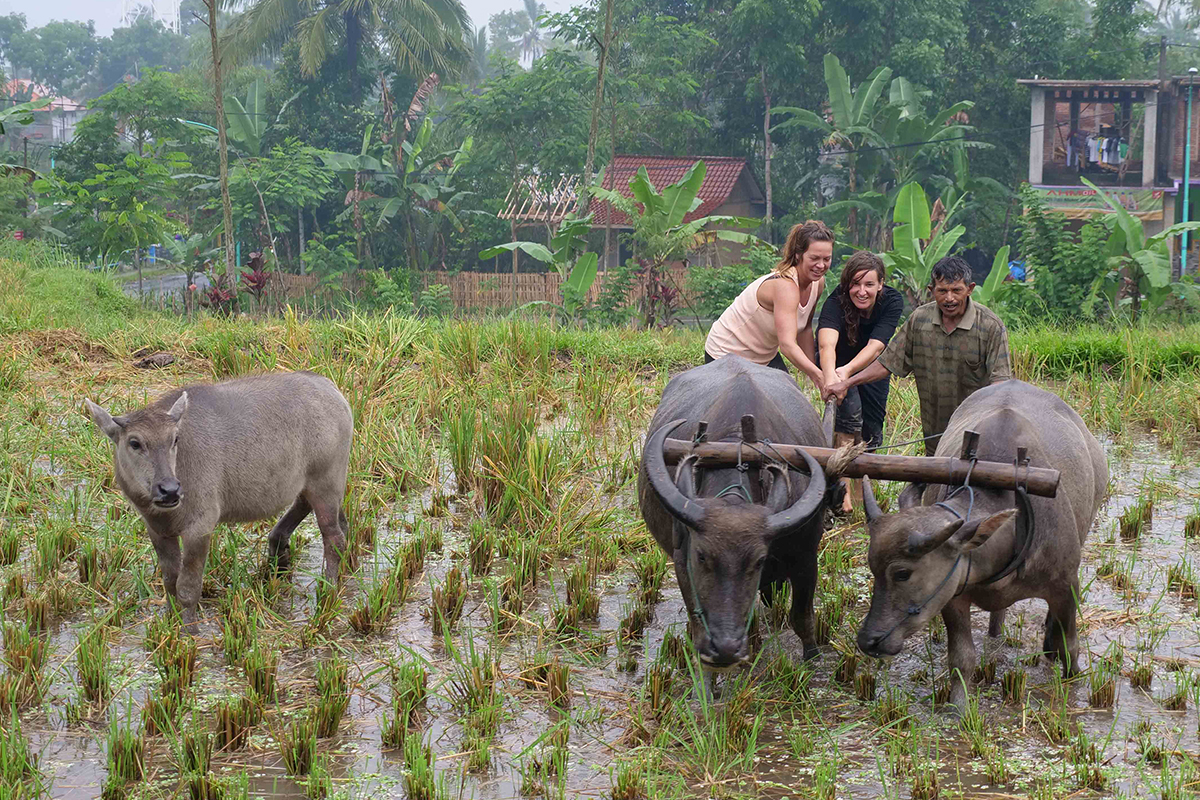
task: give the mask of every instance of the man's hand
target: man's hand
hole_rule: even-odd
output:
[[[822,399],[827,402],[831,398],[836,398],[839,405],[844,399],[848,390],[850,387],[847,381],[844,379],[836,383],[826,385],[822,393]]]

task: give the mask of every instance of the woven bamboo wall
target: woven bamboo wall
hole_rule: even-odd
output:
[[[495,308],[511,308],[513,304],[513,275],[509,273],[491,273],[469,272],[450,273],[434,271],[422,274],[424,285],[441,284],[448,285],[455,309],[472,310]],[[560,286],[561,278],[556,272],[541,273],[519,273],[516,277],[516,306],[536,301],[561,302]],[[310,275],[279,274],[286,298],[296,299],[315,293],[317,289],[317,277]],[[679,289],[684,295],[675,302],[677,307],[692,299],[686,293],[687,268],[680,266],[668,269],[664,282],[668,286]],[[599,273],[588,295],[591,301],[598,300],[608,273]],[[631,302],[641,298],[645,291],[640,284],[635,284],[629,298]],[[352,290],[361,290],[361,281],[351,280],[346,287]]]

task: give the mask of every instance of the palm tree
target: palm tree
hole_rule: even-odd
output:
[[[364,54],[377,54],[392,62],[402,72],[418,77],[434,72],[445,74],[456,70],[467,61],[466,39],[470,36],[470,20],[460,0],[255,0],[253,4],[233,22],[226,36],[225,51],[232,60],[243,60],[265,49],[275,53],[286,43],[294,39],[299,41],[301,66],[306,76],[314,76],[337,52],[344,52],[350,72],[353,101],[360,102],[362,90],[358,76],[358,61]]]
[[[524,0],[525,11],[529,21],[529,26],[522,37],[521,49],[523,57],[529,55],[531,64],[539,58],[544,52],[544,43],[541,37],[538,19],[543,10],[537,0]]]
[[[470,86],[474,89],[487,80],[490,72],[488,39],[486,25],[477,29],[474,37],[468,37],[468,43],[471,49],[471,58],[467,66],[468,80]]]

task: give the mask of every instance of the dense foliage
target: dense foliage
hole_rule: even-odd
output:
[[[1158,75],[1161,39],[1168,72],[1184,71],[1198,42],[1187,10],[1162,3],[1159,16],[1136,0],[934,0],[930,2],[723,0],[701,3],[643,0],[588,0],[555,14],[529,0],[475,28],[458,1],[330,3],[318,14],[306,3],[257,0],[221,19],[234,236],[245,252],[271,252],[282,271],[315,272],[332,287],[356,272],[375,304],[419,300],[424,270],[498,270],[478,253],[512,238],[544,240],[553,232],[533,226],[516,231],[496,215],[519,180],[552,186],[563,177],[602,171],[612,154],[744,157],[769,198],[757,236],[777,244],[793,223],[817,216],[836,226],[843,242],[889,253],[911,298],[920,299],[924,259],[946,248],[976,252],[984,265],[1006,246],[1035,280],[989,297],[1011,315],[1087,319],[1150,310],[1186,311],[1191,297],[1187,284],[1144,283],[1137,292],[1120,284],[1158,244],[1113,242],[1115,219],[1098,220],[1073,231],[1019,189],[1026,170],[1028,95],[1018,78],[1140,78]],[[200,236],[206,252],[222,234],[209,38],[199,0],[187,0],[184,30],[177,34],[146,18],[101,38],[89,23],[57,22],[30,29],[20,13],[0,18],[0,57],[14,92],[49,92],[87,102],[90,110],[69,144],[36,150],[37,198],[12,186],[0,195],[0,220],[38,235],[58,235],[85,261],[126,249],[116,260],[132,264],[151,239]],[[603,281],[598,305],[579,319],[663,323],[672,313],[621,313],[621,284],[646,283],[646,264],[663,260],[640,256]],[[754,253],[709,275],[693,267],[689,289],[707,316],[770,259]],[[127,214],[107,220],[114,202],[96,198],[120,170],[149,179]],[[918,195],[927,199],[933,227],[912,226],[897,202]],[[20,126],[9,125],[7,161],[21,160]],[[618,231],[628,253],[645,249],[645,235]],[[542,271],[548,266],[522,255],[516,269]],[[601,232],[592,231],[587,250],[602,250]],[[687,257],[682,240],[669,258]],[[596,90],[603,55],[603,92]]]

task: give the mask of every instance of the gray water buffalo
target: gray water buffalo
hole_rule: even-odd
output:
[[[758,591],[770,602],[775,584],[790,580],[794,595],[789,621],[802,641],[806,659],[817,654],[813,602],[817,579],[817,551],[823,528],[826,480],[817,462],[805,456],[811,476],[774,466],[741,472],[735,467],[697,468],[694,457],[684,458],[671,475],[664,461],[663,444],[668,434],[691,439],[701,421],[706,421],[708,441],[740,440],[742,415],[755,415],[757,439],[775,443],[827,445],[822,421],[790,375],[735,356],[727,356],[677,375],[669,381],[648,431],[639,474],[639,505],[648,527],[660,547],[673,558],[677,580],[687,608],[691,638],[702,664],[709,670],[731,668],[749,657],[749,630]]]
[[[84,400],[97,426],[114,442],[115,480],[146,522],[168,595],[179,603],[185,623],[193,623],[200,598],[202,575],[214,527],[220,522],[250,522],[272,517],[287,509],[269,535],[269,555],[278,561],[286,560],[289,536],[310,512],[314,512],[323,539],[326,577],[336,580],[347,526],[342,510],[353,424],[349,405],[331,380],[308,371],[254,376],[171,391],[140,410],[116,417],[90,400]]]
[[[1064,674],[1074,674],[1079,668],[1076,620],[1081,549],[1104,496],[1108,479],[1106,460],[1100,446],[1076,412],[1054,394],[1019,380],[1010,380],[975,391],[954,413],[936,450],[937,456],[956,456],[965,430],[979,432],[978,459],[1013,462],[1019,446],[1026,447],[1031,464],[1061,470],[1061,483],[1055,498],[1029,497],[1032,520],[1015,492],[974,488],[969,491],[941,485],[926,487],[920,505],[881,515],[868,481],[864,481],[864,505],[870,525],[869,565],[875,582],[869,612],[857,636],[858,647],[870,657],[898,655],[905,639],[921,629],[940,611],[946,625],[953,705],[965,708],[967,686],[977,662],[970,622],[971,605],[993,612],[990,634],[999,635],[1003,611],[1018,600],[1042,598],[1049,604],[1043,648],[1050,658],[1060,658]]]

